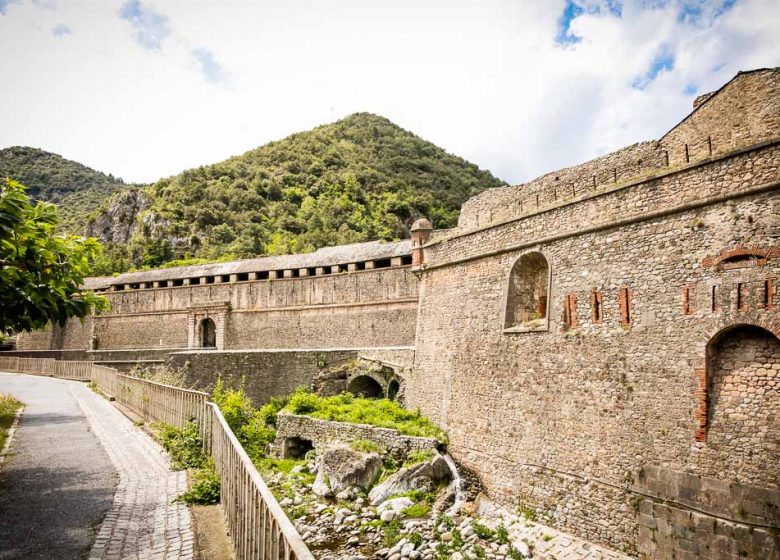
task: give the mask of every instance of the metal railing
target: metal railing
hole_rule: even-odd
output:
[[[12,356],[0,356],[0,370],[16,373],[24,373],[34,375],[42,375],[68,379],[83,380],[90,380],[92,363],[87,361],[59,361],[48,358],[24,358]]]
[[[0,371],[86,380],[91,381],[102,392],[147,420],[164,422],[182,428],[190,421],[195,421],[200,427],[204,440],[204,449],[212,456],[221,481],[220,501],[237,560],[314,560],[313,556],[275,498],[224,418],[218,406],[210,402],[206,393],[167,385],[122,374],[115,369],[88,362],[68,362],[42,358],[0,357]]]
[[[212,413],[210,450],[221,481],[221,500],[229,532],[232,538],[237,560],[256,559],[313,560],[313,556],[275,498],[225,420],[218,406],[213,403],[207,403]]]

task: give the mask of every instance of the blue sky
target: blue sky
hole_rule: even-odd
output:
[[[375,112],[514,183],[600,155],[636,141],[657,138],[687,114],[696,95],[718,88],[740,70],[780,65],[780,11],[776,0],[560,0],[554,1],[470,0],[279,0],[267,2],[155,0],[0,0],[0,69],[7,80],[0,92],[0,147],[32,144],[132,181],[149,181],[244,152],[260,144],[361,111]]]

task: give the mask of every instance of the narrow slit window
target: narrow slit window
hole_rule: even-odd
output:
[[[683,311],[684,315],[693,315],[695,311],[695,291],[693,286],[685,286],[683,289]]]
[[[620,322],[622,325],[630,325],[632,319],[631,306],[631,290],[626,287],[621,287],[619,291]]]
[[[598,290],[594,290],[591,294],[591,300],[592,322],[595,324],[600,324],[603,319],[603,296]]]
[[[772,278],[768,278],[764,280],[762,288],[762,296],[760,306],[761,308],[769,310],[774,308],[774,282]]]
[[[576,302],[576,295],[573,293],[569,293],[564,300],[564,322],[568,327],[573,328],[577,327],[578,321]]]
[[[711,312],[719,312],[719,285],[712,285],[711,290]]]

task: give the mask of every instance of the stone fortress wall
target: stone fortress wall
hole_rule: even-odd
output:
[[[122,275],[115,279],[91,279],[91,287],[105,290],[113,311],[66,327],[20,337],[20,349],[61,350],[120,359],[165,355],[203,381],[219,373],[246,379],[259,401],[307,382],[323,367],[357,359],[380,360],[404,378],[403,399],[447,429],[453,458],[479,477],[488,496],[574,534],[646,558],[780,558],[780,295],[780,69],[743,72],[715,93],[697,99],[693,113],[658,140],[638,144],[518,186],[488,190],[464,204],[458,229],[432,233],[424,220],[414,226],[411,242],[336,247],[302,255]],[[213,332],[201,327],[213,320]]]
[[[576,167],[542,177],[526,186],[487,191],[465,204],[459,229],[424,245],[414,368],[406,388],[406,401],[447,428],[452,456],[479,476],[491,497],[588,539],[647,558],[777,558],[780,553],[780,301],[776,288],[780,272],[780,70],[741,73],[657,142],[639,144]]]
[[[412,355],[417,309],[417,278],[411,271],[411,245],[408,240],[394,243],[371,242],[323,249],[310,254],[273,257],[209,265],[126,273],[114,278],[90,278],[87,287],[103,293],[112,305],[110,311],[81,320],[70,320],[64,328],[57,327],[19,336],[17,350],[26,355],[58,351],[64,359],[90,359],[128,370],[137,363],[152,365],[167,362],[187,370],[191,381],[207,388],[220,375],[237,381],[246,376],[248,392],[259,402],[309,383],[320,368],[347,355],[356,358],[358,350],[398,349],[401,354]]]

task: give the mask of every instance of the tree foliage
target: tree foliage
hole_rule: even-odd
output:
[[[20,183],[7,179],[0,186],[0,311],[0,333],[39,329],[50,323],[64,324],[69,317],[84,317],[92,310],[103,310],[109,305],[105,299],[81,288],[84,279],[90,272],[91,263],[99,254],[100,246],[96,240],[55,233],[59,221],[56,205],[42,202],[33,205]]]
[[[9,177],[25,185],[29,196],[34,199],[56,203],[60,208],[60,230],[72,233],[84,233],[82,229],[88,218],[107,198],[119,190],[127,188],[121,179],[102,173],[78,163],[46,151],[29,147],[16,146],[0,150],[0,178]]]
[[[135,218],[137,226],[130,243],[110,246],[104,272],[114,272],[125,263],[135,267],[157,267],[170,260],[187,256],[211,260],[247,258],[256,256],[308,252],[321,247],[373,240],[394,240],[408,237],[411,224],[422,215],[431,219],[438,229],[455,226],[462,202],[486,189],[504,184],[490,174],[378,116],[362,112],[307,132],[299,133],[213,165],[192,169],[144,188],[152,204]]]

